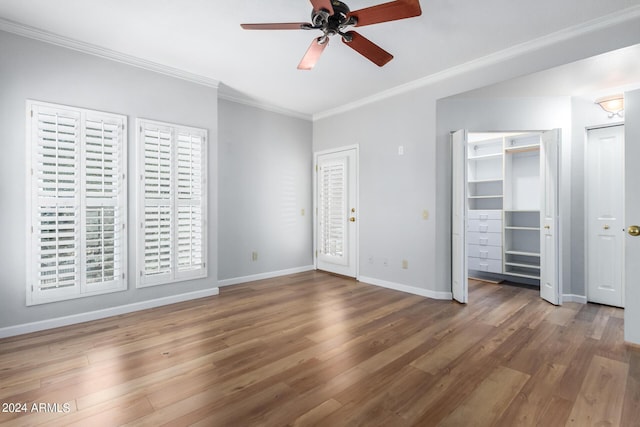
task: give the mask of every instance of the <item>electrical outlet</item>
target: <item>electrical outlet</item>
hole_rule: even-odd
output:
[[[257,261],[258,259],[258,255],[257,251],[253,251],[252,254],[252,261]]]
[[[402,260],[402,269],[408,269],[408,260]]]

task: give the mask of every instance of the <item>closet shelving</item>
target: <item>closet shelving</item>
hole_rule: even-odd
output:
[[[468,194],[469,208],[474,210],[479,209],[502,209],[503,187],[502,165],[503,161],[503,142],[502,138],[494,138],[483,141],[470,144],[468,160]]]
[[[521,133],[519,134],[497,134],[480,139],[470,139],[468,150],[468,167],[469,245],[469,269],[530,279],[540,279],[540,156],[540,135],[536,133]]]

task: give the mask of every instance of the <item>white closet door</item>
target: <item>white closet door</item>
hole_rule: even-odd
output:
[[[357,155],[356,148],[318,155],[317,160],[317,180],[316,205],[317,209],[316,220],[317,268],[323,270],[355,278],[357,274],[357,226],[356,222],[357,184]]]
[[[467,167],[466,163],[467,155],[467,130],[460,130],[452,134],[451,138],[452,148],[452,187],[453,191],[452,198],[452,290],[453,298],[461,303],[467,303],[468,299],[468,278],[466,244],[466,224],[467,202]]]
[[[541,142],[540,163],[541,193],[541,239],[540,243],[541,259],[540,297],[557,306],[560,302],[559,291],[559,276],[558,271],[559,241],[557,204],[558,206],[558,165],[560,134],[560,129],[555,129],[542,134]]]
[[[624,126],[616,126],[589,130],[587,144],[587,168],[586,172],[587,182],[587,295],[588,301],[623,307],[622,268],[624,231],[623,216],[624,205],[623,198],[624,168]]]

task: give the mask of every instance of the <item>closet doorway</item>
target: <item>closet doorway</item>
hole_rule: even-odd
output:
[[[452,134],[452,260],[452,297],[462,303],[468,302],[468,273],[480,278],[496,278],[539,285],[541,297],[553,304],[559,304],[558,253],[558,162],[559,130],[541,132],[470,132],[462,130]]]

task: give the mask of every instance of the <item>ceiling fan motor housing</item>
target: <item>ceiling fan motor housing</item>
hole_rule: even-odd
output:
[[[318,11],[314,10],[311,16],[311,21],[314,27],[314,28],[321,29],[324,33],[324,38],[338,34],[345,36],[342,31],[346,26],[355,25],[358,21],[353,17],[349,17],[348,15],[350,11],[349,7],[343,2],[336,0],[332,0],[332,6],[334,11],[333,15],[330,15],[329,11],[323,9]]]

